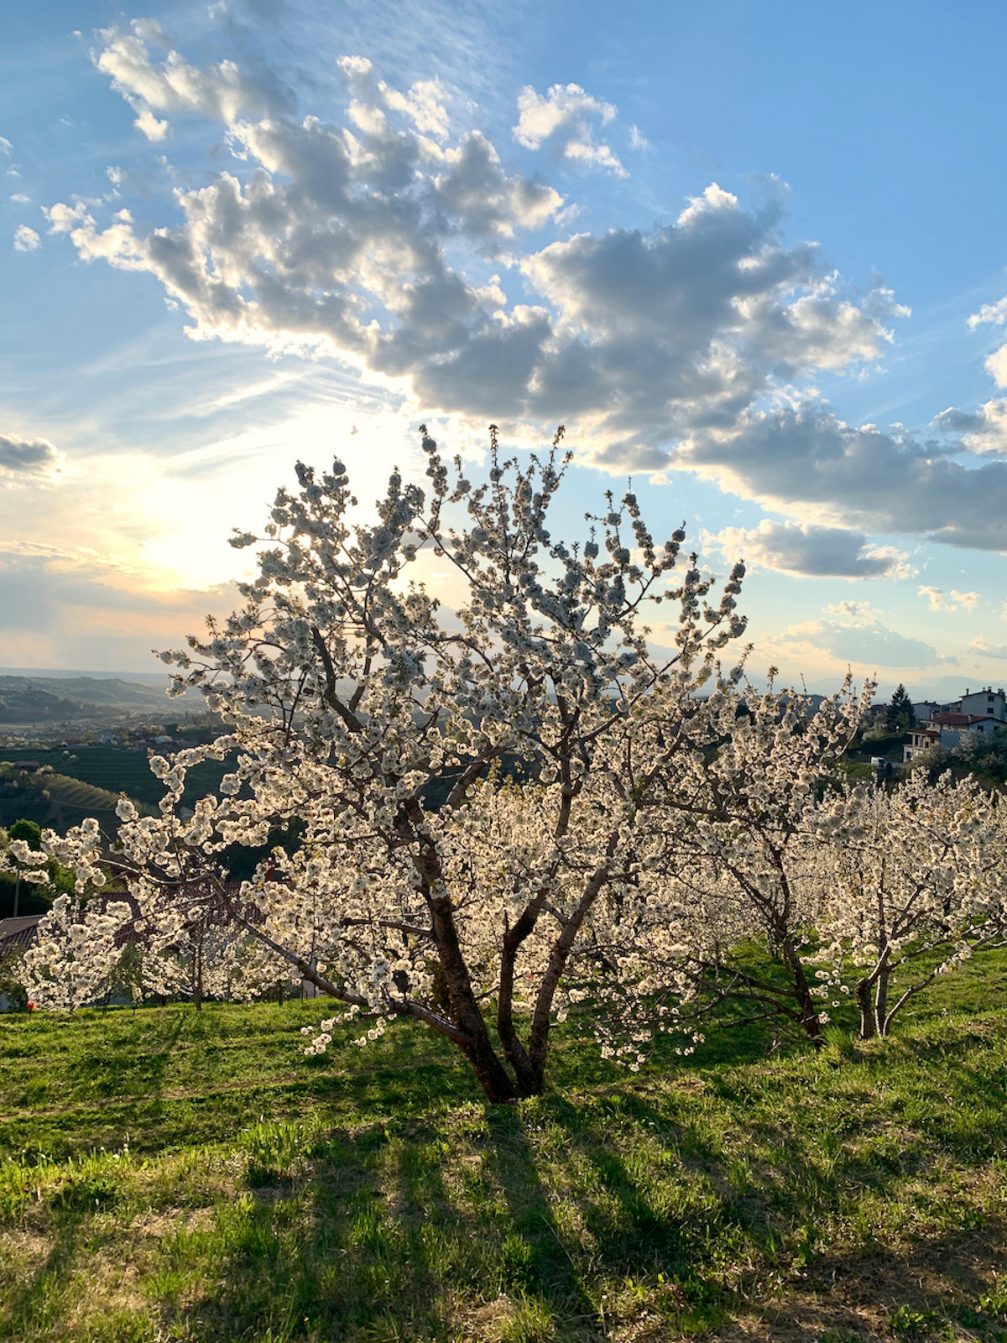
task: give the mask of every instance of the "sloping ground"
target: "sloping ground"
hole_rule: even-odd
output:
[[[54,677],[0,674],[0,723],[21,725],[67,721],[91,716],[98,709],[143,710],[164,715],[166,703],[172,717],[170,702],[165,699],[166,673],[162,685],[152,686],[120,679],[86,677]]]
[[[5,764],[14,771],[26,760],[49,766],[58,774],[81,783],[91,785],[116,799],[123,791],[139,804],[155,808],[165,793],[163,785],[150,773],[147,747],[83,746],[69,753],[60,748],[0,748],[0,778]],[[197,799],[217,786],[221,778],[231,767],[228,762],[208,761],[192,768],[183,798],[183,805],[193,806]],[[103,805],[108,799],[99,797],[95,805]]]
[[[17,765],[0,760],[0,825],[8,825],[17,819],[24,818],[63,831],[93,816],[107,829],[114,831],[118,823],[115,815],[119,794],[58,772],[46,774],[26,774],[19,771]],[[146,802],[137,801],[138,808],[145,814],[154,814],[155,809]]]
[[[962,979],[945,981],[896,1040],[860,1048],[838,1033],[825,1056],[765,1057],[757,1035],[713,1036],[688,1065],[671,1055],[636,1077],[620,1075],[568,1040],[557,1051],[553,1091],[515,1107],[485,1107],[462,1067],[429,1036],[405,1026],[362,1052],[346,1042],[325,1059],[304,1059],[296,1029],[321,1015],[311,1003],[84,1013],[70,1022],[36,1015],[0,1022],[0,1337],[43,1343],[152,1343],[156,1340],[461,1341],[613,1340],[655,1343],[699,1337],[721,1340],[1007,1340],[1007,962],[974,964]]]

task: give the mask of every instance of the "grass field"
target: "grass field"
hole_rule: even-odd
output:
[[[714,1034],[691,1061],[669,1056],[635,1077],[617,1073],[581,1047],[560,1039],[549,1093],[513,1107],[486,1107],[449,1049],[408,1024],[362,1052],[346,1042],[322,1059],[303,1058],[297,1028],[319,1017],[318,1004],[174,1007],[0,1019],[0,1338],[33,1342],[152,1343],[156,1340],[342,1343],[473,1340],[501,1343],[608,1339],[639,1343],[701,1337],[726,1340],[1007,1339],[1007,959],[974,964],[962,979],[944,981],[893,1041],[858,1047],[837,1027],[824,1056],[765,1054],[758,1033]]]

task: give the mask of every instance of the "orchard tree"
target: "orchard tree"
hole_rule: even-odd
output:
[[[717,748],[688,756],[665,803],[666,830],[652,838],[641,858],[638,880],[646,900],[620,914],[627,927],[618,964],[641,967],[653,992],[659,983],[673,1004],[671,1015],[682,1022],[698,1020],[720,1004],[742,1005],[749,1019],[773,1019],[820,1047],[827,1018],[819,999],[815,957],[825,891],[819,877],[817,815],[821,799],[871,700],[873,684],[854,695],[849,677],[839,693],[817,703],[798,693],[748,690],[742,704],[725,698],[717,704]]]
[[[562,986],[590,934],[602,897],[632,902],[639,889],[633,864],[638,836],[662,825],[679,781],[718,740],[742,671],[719,669],[720,650],[745,629],[735,607],[744,568],[736,566],[717,595],[683,547],[684,530],[655,542],[631,492],[608,502],[579,545],[551,536],[548,519],[569,458],[560,455],[561,430],[548,453],[522,464],[501,457],[492,427],[488,479],[472,485],[457,458],[449,466],[425,431],[426,489],[394,472],[373,521],[361,521],[341,462],[322,474],[298,464],[296,490],[279,490],[263,536],[239,532],[232,544],[257,548],[257,575],[241,585],[243,606],[179,652],[165,654],[177,693],[197,688],[227,729],[214,743],[150,760],[167,791],[157,817],[143,817],[124,799],[115,862],[142,914],[151,921],[211,909],[352,1014],[367,1016],[371,1038],[393,1017],[411,1017],[455,1044],[491,1100],[503,1101],[542,1090],[552,1024],[568,1007]],[[83,827],[47,843],[87,883],[102,881],[105,854],[97,827]],[[262,845],[296,820],[301,841],[291,853],[276,849],[236,891],[226,883],[225,852]],[[208,758],[234,762],[216,792],[185,813],[180,804],[189,769]],[[427,555],[451,573],[460,597],[444,608],[420,577]],[[314,1033],[308,1050],[325,1049],[335,1017]],[[648,614],[662,625],[653,640],[644,621]]]
[[[1007,814],[1002,797],[987,793],[969,776],[956,783],[948,773],[931,782],[921,769],[892,791],[858,786],[828,800],[819,817],[822,841],[818,849],[824,898],[819,919],[829,986],[853,991],[859,1008],[860,1037],[886,1036],[899,1012],[939,975],[947,974],[982,949],[1002,943],[1007,907],[1004,873],[1007,868]]]
[[[19,976],[29,998],[38,1005],[69,1011],[85,1003],[97,1003],[106,1000],[112,991],[123,950],[121,931],[132,915],[129,903],[122,901],[102,901],[87,905],[70,895],[65,894],[58,897],[40,924],[37,939],[24,955],[19,966]]]

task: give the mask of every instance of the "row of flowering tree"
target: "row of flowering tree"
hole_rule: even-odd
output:
[[[114,853],[94,822],[46,840],[47,851],[77,871],[79,897],[101,887],[111,866],[129,898],[60,901],[24,967],[39,1005],[88,1002],[123,946],[124,929],[144,948],[146,986],[171,992],[212,937],[210,993],[249,994],[287,973],[339,1003],[307,1048],[324,1051],[336,1020],[359,1014],[368,1037],[396,1017],[411,1017],[460,1049],[489,1099],[500,1102],[542,1090],[553,1024],[568,1015],[598,1036],[604,1051],[638,1067],[656,1030],[695,1037],[705,1012],[728,997],[782,1020],[820,1044],[828,1002],[852,990],[862,1004],[864,1032],[885,1031],[910,988],[888,999],[891,976],[912,989],[999,936],[1001,903],[996,881],[1002,811],[970,785],[881,793],[827,788],[871,693],[845,690],[813,711],[802,697],[742,689],[742,655],[724,665],[724,649],[745,630],[736,608],[742,565],[716,590],[684,548],[681,528],[660,544],[647,528],[633,493],[609,501],[579,545],[553,537],[548,519],[567,466],[559,445],[525,465],[502,459],[492,430],[488,478],[474,486],[423,432],[427,487],[393,476],[372,521],[362,521],[341,463],[321,475],[299,465],[297,490],[279,490],[263,536],[239,533],[232,544],[257,548],[257,575],[241,586],[243,606],[180,652],[165,654],[176,692],[197,688],[226,727],[216,743],[150,761],[166,792],[157,817],[142,816],[124,799]],[[233,762],[217,791],[186,812],[180,804],[189,769],[209,757]],[[298,842],[273,849],[244,883],[227,881],[235,845],[260,850],[295,827]],[[451,608],[443,607],[419,578],[428,552],[453,573]],[[44,860],[12,845],[22,869]]]

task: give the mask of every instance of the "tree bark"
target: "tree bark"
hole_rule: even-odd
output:
[[[815,1049],[821,1049],[823,1042],[823,1030],[818,1010],[813,999],[800,956],[789,934],[782,939],[781,952],[785,964],[792,977],[794,996],[800,1012],[801,1026],[809,1037]]]
[[[861,979],[857,985],[856,995],[859,1011],[859,1035],[861,1039],[866,1040],[874,1037],[876,1033],[876,1021],[875,1008],[871,992],[871,983],[869,979]]]
[[[886,1036],[888,1032],[889,1021],[887,1007],[889,980],[889,972],[886,965],[879,974],[875,993],[875,1017],[878,1035]]]

